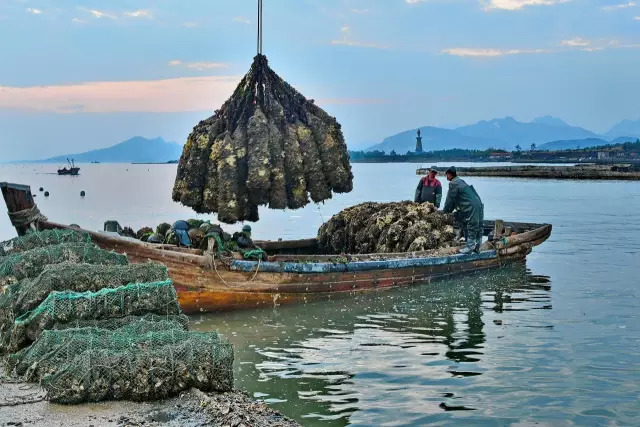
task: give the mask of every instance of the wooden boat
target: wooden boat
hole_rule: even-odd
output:
[[[75,166],[73,159],[70,162],[68,158],[67,160],[69,164],[69,168],[66,167],[60,168],[57,171],[58,175],[70,175],[75,176],[79,174],[80,168]]]
[[[485,236],[492,232],[496,235],[493,241],[484,244],[480,253],[466,255],[458,254],[459,247],[437,251],[408,253],[330,256],[318,254],[316,239],[285,241],[261,241],[255,242],[268,253],[268,261],[256,261],[232,258],[224,260],[215,257],[212,252],[165,245],[155,245],[103,233],[84,230],[96,244],[105,249],[127,254],[132,262],[156,261],[165,264],[177,290],[181,306],[186,313],[208,312],[301,302],[362,291],[427,283],[435,279],[500,267],[512,262],[523,261],[533,248],[549,239],[553,226],[546,224],[512,223],[500,221],[484,221]],[[67,229],[71,227],[40,218],[29,187],[15,184],[0,183],[1,188],[11,218],[19,235],[24,234],[29,228],[48,229]],[[31,213],[34,221],[25,220],[25,213]],[[14,221],[17,216],[23,220]]]

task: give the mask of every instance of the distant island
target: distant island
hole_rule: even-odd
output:
[[[539,149],[534,143],[527,151],[518,146],[516,150],[510,151],[499,149],[477,150],[453,149],[419,153],[410,151],[404,154],[398,154],[394,151],[388,154],[382,151],[349,151],[351,163],[398,163],[441,162],[445,161],[454,162],[491,162],[540,163],[625,163],[640,164],[640,138],[634,141],[620,142],[576,149],[554,150]]]
[[[386,138],[381,142],[363,150],[369,152],[379,151],[387,153],[404,153],[416,150],[416,130],[420,129],[424,151],[444,151],[453,149],[477,150],[481,151],[498,149],[513,151],[519,146],[526,149],[535,144],[541,150],[555,150],[574,149],[636,140],[640,135],[640,120],[624,120],[602,135],[583,128],[570,125],[558,118],[544,115],[530,122],[521,122],[511,117],[481,121],[474,124],[448,129],[431,126],[424,126],[405,131]]]
[[[58,163],[66,163],[66,158],[73,159],[77,163],[163,163],[174,162],[182,155],[182,146],[174,142],[168,142],[161,138],[149,139],[138,136],[107,148],[88,151],[83,153],[67,154],[50,158],[38,160],[31,160],[27,162]]]

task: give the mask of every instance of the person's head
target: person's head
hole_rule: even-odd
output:
[[[432,166],[432,167],[428,169],[428,175],[431,180],[435,179],[438,173],[437,167],[436,166]]]
[[[447,180],[450,181],[454,179],[457,175],[457,171],[455,167],[453,166],[446,171]]]

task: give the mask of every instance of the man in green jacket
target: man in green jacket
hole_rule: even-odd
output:
[[[456,209],[464,227],[467,232],[467,245],[460,253],[465,254],[469,254],[473,252],[479,252],[482,243],[484,212],[484,206],[478,194],[473,186],[469,186],[465,181],[457,177],[457,172],[455,167],[451,167],[446,172],[449,188],[443,212],[447,213],[451,213]]]

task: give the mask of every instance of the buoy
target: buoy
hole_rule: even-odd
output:
[[[49,197],[49,192],[47,191],[45,191],[44,194],[45,197]]]
[[[39,190],[40,192],[44,191],[43,187],[40,187]]]
[[[85,197],[86,194],[84,190],[80,192],[80,196],[83,197]]]

